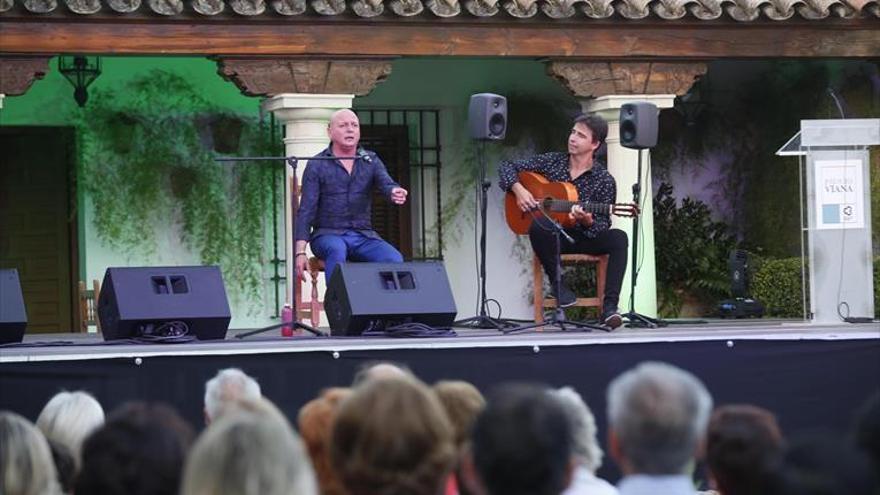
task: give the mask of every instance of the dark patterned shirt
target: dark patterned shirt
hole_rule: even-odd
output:
[[[303,174],[301,193],[301,200],[296,219],[295,241],[308,240],[323,234],[342,234],[348,231],[356,231],[372,238],[379,238],[378,234],[372,229],[371,216],[372,192],[374,188],[382,192],[383,196],[390,197],[392,189],[399,186],[389,175],[383,162],[375,153],[358,148],[357,157],[350,175],[338,160],[333,159],[309,160]],[[332,153],[329,147],[315,157],[332,158]]]
[[[616,202],[616,183],[603,162],[595,158],[593,167],[573,180],[570,175],[569,154],[564,152],[551,152],[534,156],[526,159],[502,162],[499,168],[499,186],[507,193],[514,183],[518,182],[518,173],[522,171],[530,171],[538,173],[553,182],[570,182],[576,187],[580,202],[611,203]],[[593,214],[594,222],[589,228],[579,225],[588,238],[594,238],[600,233],[610,228],[611,224],[610,216],[606,214]]]

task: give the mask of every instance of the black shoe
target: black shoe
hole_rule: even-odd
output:
[[[622,318],[620,314],[617,310],[612,310],[603,313],[602,320],[603,324],[613,330],[621,326],[622,322]]]
[[[557,300],[557,306],[560,308],[564,308],[572,306],[576,303],[577,297],[568,287],[561,283],[560,289],[560,293],[558,296],[555,294],[555,290],[552,290],[553,297]]]

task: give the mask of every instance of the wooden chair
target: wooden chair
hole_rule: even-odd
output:
[[[584,263],[596,263],[597,292],[595,297],[578,297],[573,307],[596,307],[601,312],[605,289],[608,260],[608,255],[570,254],[562,254],[561,259],[561,267]],[[556,299],[545,300],[543,290],[543,268],[537,256],[533,256],[534,291],[533,295],[535,323],[544,322],[544,309],[550,307],[556,307]]]
[[[303,283],[297,280],[294,286],[294,313],[297,321],[303,322],[308,320],[312,327],[318,327],[320,323],[320,313],[324,310],[323,301],[319,299],[318,288],[318,280],[320,275],[324,270],[324,261],[318,258],[313,256],[309,258],[308,266],[309,274],[307,283],[311,282],[311,289],[310,291],[311,299],[305,304],[302,299]],[[296,177],[291,177],[289,190],[291,191],[292,199],[292,206],[294,209],[298,208],[300,193],[298,186],[298,182]]]
[[[308,320],[312,327],[318,327],[320,324],[320,314],[324,309],[323,301],[319,300],[318,287],[318,280],[320,275],[324,270],[324,265],[323,261],[316,257],[310,257],[308,267],[309,273],[308,277],[311,284],[311,299],[306,304],[302,300],[302,283],[297,284],[294,291],[295,297],[295,313],[298,321],[303,321]]]
[[[86,282],[82,281],[78,281],[79,310],[80,316],[80,326],[79,331],[83,333],[88,333],[89,326],[93,325],[97,328],[97,332],[101,333],[100,322],[97,312],[97,303],[100,292],[100,281],[96,279],[92,281],[92,288],[87,290]]]

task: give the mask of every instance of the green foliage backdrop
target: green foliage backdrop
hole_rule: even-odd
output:
[[[197,253],[202,264],[220,264],[226,283],[233,293],[256,301],[262,287],[266,219],[272,207],[272,175],[277,170],[266,162],[243,162],[233,165],[215,162],[215,153],[246,156],[268,154],[273,145],[270,134],[252,118],[222,112],[204,98],[183,78],[167,72],[155,71],[145,76],[135,79],[119,90],[100,92],[92,97],[88,113],[82,114],[79,124],[82,154],[80,178],[95,207],[93,223],[100,239],[115,250],[149,256],[164,248],[157,243],[155,225],[178,225],[185,245]]]

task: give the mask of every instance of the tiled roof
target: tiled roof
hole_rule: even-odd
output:
[[[880,19],[880,0],[267,0],[6,0],[0,0],[0,13],[48,14],[69,13],[83,15],[96,14],[155,15],[172,17],[257,16],[264,18],[313,15],[370,18],[381,16],[464,18],[522,19],[529,18],[560,19],[683,20],[687,19],[705,21],[731,19],[741,22],[832,19]]]

